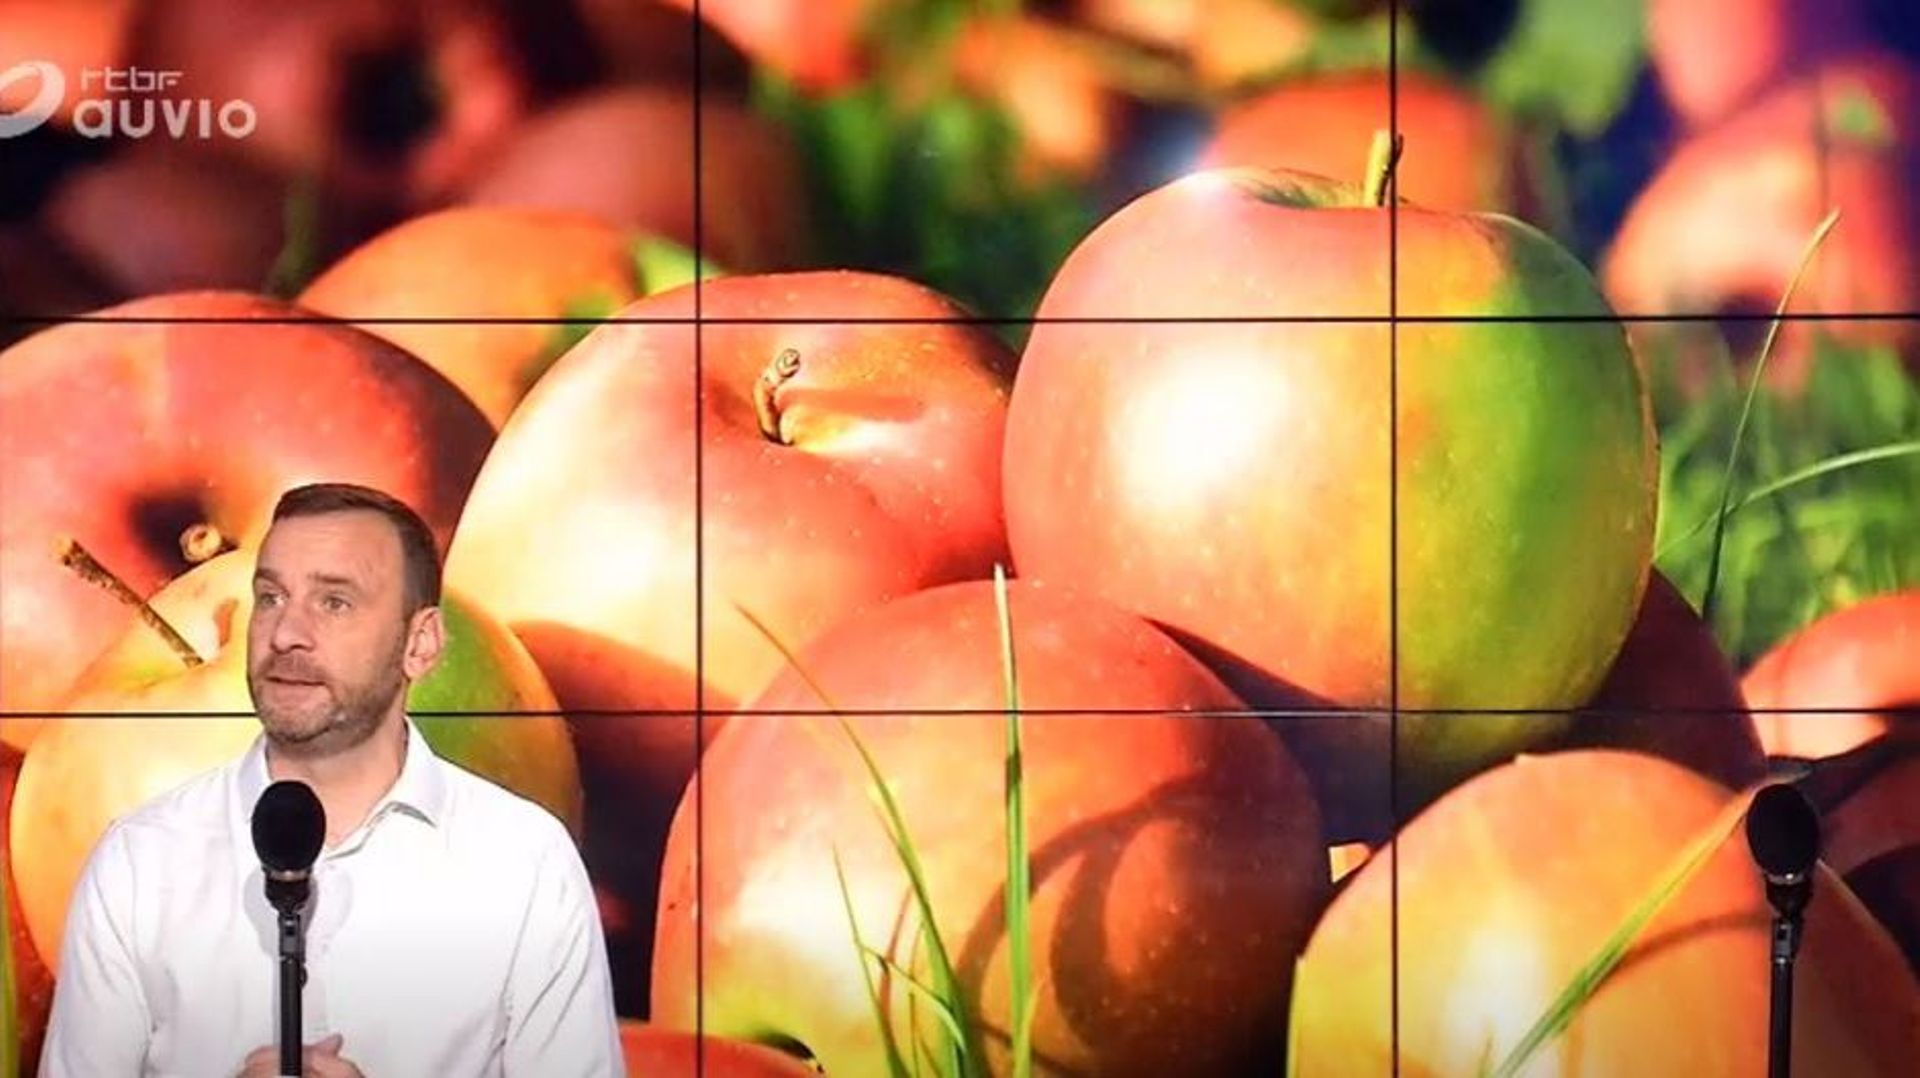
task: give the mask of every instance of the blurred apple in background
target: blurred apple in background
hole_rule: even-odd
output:
[[[517,127],[508,141],[482,165],[455,200],[467,204],[563,209],[595,214],[620,227],[657,234],[688,247],[699,247],[721,264],[741,272],[794,267],[804,259],[808,242],[800,164],[787,133],[742,105],[725,99],[701,99],[698,191],[696,195],[694,94],[689,88],[617,87],[593,90],[557,104]],[[696,197],[699,201],[699,234],[696,238]]]
[[[1195,167],[1253,166],[1296,170],[1333,178],[1356,175],[1365,163],[1372,133],[1389,126],[1394,88],[1385,71],[1308,76],[1278,84],[1224,106],[1211,140],[1201,153]],[[1499,212],[1527,216],[1532,208],[1516,134],[1506,119],[1467,90],[1426,74],[1408,70],[1398,74],[1398,125],[1409,147],[1396,171],[1398,196],[1427,209]]]
[[[464,178],[482,153],[538,102],[539,90],[526,57],[534,24],[510,19],[511,6],[501,0],[281,0],[266,4],[244,0],[156,0],[141,8],[132,57],[141,67],[182,71],[178,93],[216,101],[243,100],[253,105],[258,128],[234,145],[285,174],[314,177],[350,195],[380,197],[397,206],[421,204],[446,195]]]
[[[1743,675],[1742,688],[1769,754],[1816,759],[1843,754],[1881,738],[1895,721],[1890,714],[1897,709],[1920,707],[1920,587],[1873,596],[1819,617],[1768,649]]]
[[[1365,1061],[1388,1061],[1417,1074],[1465,1074],[1500,1065],[1566,986],[1719,813],[1741,805],[1726,788],[1666,761],[1637,753],[1583,751],[1522,758],[1469,780],[1414,819],[1358,872],[1320,920],[1300,968],[1296,993],[1298,1075],[1350,1074]],[[1658,912],[1563,1030],[1543,1044],[1525,1073],[1691,1075],[1766,1072],[1771,910],[1736,820],[1703,869]],[[1797,964],[1792,1041],[1795,1074],[1906,1075],[1920,1052],[1920,989],[1893,942],[1834,873],[1820,866]]]
[[[1301,5],[1273,0],[1199,0],[1187,46],[1190,67],[1202,87],[1222,91],[1254,84],[1307,56],[1319,27]]]
[[[692,0],[572,0],[578,18],[600,59],[605,80],[616,83],[663,83],[692,86],[697,74],[706,93],[743,91],[750,80],[748,60],[730,40],[709,28],[699,33],[698,72],[695,57],[696,34]]]
[[[199,773],[241,755],[260,731],[247,686],[246,628],[251,609],[255,549],[248,546],[216,556],[167,584],[150,600],[154,611],[183,637],[203,662],[193,666],[145,622],[134,624],[84,671],[57,710],[67,716],[47,719],[26,756],[12,808],[11,849],[27,922],[37,946],[56,968],[69,896],[90,850],[113,819]],[[409,691],[408,706],[424,735],[435,750],[452,762],[541,804],[578,834],[582,825],[581,793],[573,745],[549,687],[521,644],[485,611],[455,590],[443,602],[449,644],[435,668]]]
[[[30,318],[48,319],[69,317],[112,303],[111,288],[33,223],[0,223],[0,264],[8,268],[0,281],[0,348],[7,347],[47,327],[47,322],[25,321]]]
[[[1686,125],[1699,128],[1721,120],[1776,83],[1843,52],[1870,43],[1871,35],[1858,0],[1648,0],[1646,15],[1647,56],[1667,102]]]
[[[708,1033],[798,1045],[832,1074],[884,1074],[881,1033],[852,933],[919,978],[930,974],[906,874],[882,824],[848,731],[821,709],[839,708],[892,792],[923,871],[931,909],[992,1073],[1005,1074],[1012,1009],[1004,906],[1009,852],[1005,835],[1006,697],[994,584],[973,580],[920,592],[853,615],[816,640],[714,740],[676,816],[665,863],[653,988],[653,1021]],[[1030,943],[1039,1002],[1033,1025],[1036,1073],[1194,1075],[1257,1073],[1279,1060],[1291,965],[1330,886],[1327,850],[1306,778],[1268,726],[1243,706],[1208,670],[1145,621],[1052,587],[1012,581],[1009,606],[1022,716],[1022,789],[1033,891]],[[941,1037],[929,1007],[889,976],[881,1003],[905,1052]]]
[[[843,88],[868,74],[867,38],[875,20],[884,15],[891,0],[669,0],[687,11],[696,12],[714,31],[737,47],[749,60],[794,83],[807,92],[822,93]]]
[[[50,121],[63,127],[71,123],[74,106],[83,98],[80,92],[83,72],[124,64],[134,15],[142,0],[0,0],[0,73],[28,60],[50,62],[62,72],[68,87]],[[24,106],[39,91],[39,85],[22,80],[0,88],[0,111],[13,112]]]
[[[1685,139],[1633,201],[1602,263],[1602,280],[1615,307],[1626,315],[1734,315],[1748,320],[1740,330],[1723,332],[1711,322],[1638,324],[1633,330],[1651,364],[1677,364],[1687,384],[1698,385],[1728,347],[1734,362],[1749,366],[1821,220],[1835,207],[1841,215],[1799,284],[1788,312],[1818,314],[1906,313],[1920,308],[1920,201],[1920,70],[1893,55],[1863,55],[1830,63],[1774,89],[1739,114]],[[1920,372],[1920,323],[1896,319],[1784,323],[1769,362],[1769,379],[1782,389],[1802,385],[1819,333],[1848,344],[1893,346]]]
[[[820,1072],[790,1055],[762,1045],[668,1029],[635,1020],[622,1019],[619,1030],[627,1074],[641,1078],[815,1078]]]
[[[40,214],[48,232],[125,298],[196,289],[264,290],[288,236],[285,224],[291,185],[280,177],[226,151],[208,149],[198,142],[147,140],[135,142],[98,163],[75,169],[52,191]]]
[[[1692,605],[1657,568],[1650,573],[1636,621],[1604,683],[1586,706],[1592,713],[1579,716],[1559,748],[1592,747],[1639,750],[1670,759],[1735,789],[1760,779],[1766,774],[1766,757],[1747,707],[1736,671],[1710,629]]]
[[[1057,179],[1083,183],[1096,179],[1107,165],[1125,119],[1123,103],[1101,63],[1082,36],[1064,23],[1025,14],[985,14],[969,19],[958,32],[953,55],[954,73],[960,86],[1003,107],[1020,140],[1016,174],[1031,184]]]
[[[355,481],[375,485],[416,508],[444,548],[494,434],[483,415],[450,383],[413,356],[352,327],[314,323],[297,307],[241,292],[167,293],[95,312],[99,320],[47,328],[0,354],[0,589],[7,598],[0,610],[0,706],[8,712],[45,710],[56,702],[88,662],[129,626],[133,616],[124,604],[62,566],[56,541],[70,535],[143,596],[191,565],[181,541],[195,537],[205,551],[257,541],[279,496],[289,487],[315,480]]]
[[[302,306],[333,317],[366,323],[362,328],[413,353],[460,387],[498,429],[548,365],[589,327],[554,323],[558,319],[605,317],[643,295],[691,282],[696,271],[693,254],[671,242],[628,231],[585,213],[505,207],[458,207],[414,217],[366,242],[323,271],[297,299]]]

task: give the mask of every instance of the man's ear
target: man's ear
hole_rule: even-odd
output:
[[[444,620],[439,606],[429,606],[415,612],[410,620],[403,657],[403,670],[409,682],[418,682],[432,670],[444,651],[446,644]]]

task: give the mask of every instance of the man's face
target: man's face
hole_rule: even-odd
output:
[[[404,578],[401,545],[390,523],[374,512],[353,510],[282,520],[269,530],[257,562],[248,639],[248,673],[251,696],[267,736],[285,753],[310,757],[327,755],[363,743],[399,705],[407,686],[405,661],[410,628],[403,607]]]

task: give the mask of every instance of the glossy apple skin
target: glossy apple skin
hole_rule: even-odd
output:
[[[1009,537],[1019,575],[1078,587],[1171,629],[1256,706],[1285,708],[1306,701],[1365,709],[1414,708],[1399,724],[1402,775],[1434,789],[1553,732],[1598,689],[1633,624],[1650,564],[1656,495],[1656,448],[1649,403],[1634,355],[1586,271],[1545,237],[1512,219],[1400,209],[1400,263],[1437,268],[1400,279],[1399,311],[1424,315],[1522,315],[1549,310],[1596,315],[1577,324],[1430,322],[1388,327],[1388,212],[1359,206],[1357,191],[1306,175],[1252,170],[1201,172],[1146,195],[1108,219],[1071,254],[1044,297],[1010,401],[1005,462]],[[1389,765],[1379,738],[1348,763],[1376,783]],[[1047,320],[1120,316],[1230,321],[1108,322]],[[1541,714],[1427,715],[1483,707]]]
[[[1023,785],[1034,891],[1032,952],[1042,995],[1035,1020],[1035,1051],[1048,1073],[1235,1075],[1270,1058],[1285,1009],[1289,967],[1329,886],[1326,847],[1304,775],[1264,721],[1237,711],[1238,700],[1198,662],[1140,619],[1044,585],[1012,581],[1009,604],[1022,708]],[[861,937],[905,965],[915,947],[906,877],[880,825],[851,741],[806,681],[791,669],[729,723],[710,748],[676,818],[663,873],[653,990],[653,1020],[692,1029],[697,1005],[710,1034],[791,1038],[835,1075],[885,1074],[877,1022],[862,983],[835,871],[839,856]],[[852,617],[800,652],[799,667],[840,710],[893,789],[925,873],[935,918],[966,993],[983,1015],[993,1073],[1004,1073],[1009,990],[1008,951],[1000,912],[1008,858],[1004,837],[1005,700],[993,583],[972,581],[926,590]],[[894,983],[886,1005],[900,1037],[911,1036],[905,988]]]
[[[816,1078],[820,1072],[796,1058],[762,1045],[665,1028],[631,1019],[622,1019],[619,1032],[628,1075],[638,1078]]]
[[[1397,117],[1407,148],[1397,172],[1399,197],[1426,208],[1467,212],[1501,212],[1525,216],[1533,208],[1524,187],[1518,140],[1508,124],[1467,91],[1431,76],[1402,71],[1396,83],[1385,72],[1355,72],[1307,77],[1288,81],[1224,107],[1195,165],[1200,168],[1248,166],[1296,170],[1334,178],[1356,175],[1365,164],[1373,132],[1388,127],[1397,89]]]
[[[1883,737],[1891,726],[1893,710],[1920,706],[1920,588],[1883,593],[1820,617],[1768,649],[1742,676],[1743,691],[1756,716],[1763,742],[1773,754],[1815,759],[1842,754]]]
[[[1701,128],[1722,119],[1770,87],[1820,61],[1868,43],[1871,38],[1860,0],[1650,0],[1646,13],[1647,52],[1653,72],[1670,107],[1685,124]]]
[[[456,203],[563,209],[592,213],[622,227],[658,234],[682,245],[701,248],[720,264],[741,272],[800,268],[807,263],[809,239],[800,160],[791,139],[777,126],[735,102],[716,95],[700,100],[698,192],[696,201],[695,92],[691,87],[613,86],[585,92],[551,106],[520,125],[456,195]],[[593,167],[580,167],[581,147],[593,147]]]
[[[250,294],[213,292],[154,296],[96,312],[100,320],[50,327],[0,354],[0,591],[4,592],[0,706],[9,712],[44,710],[53,704],[90,660],[134,621],[127,606],[59,564],[55,537],[72,536],[138,593],[146,596],[188,567],[177,545],[183,528],[208,522],[238,545],[256,544],[282,491],[320,479],[369,483],[412,505],[428,522],[443,550],[494,433],[484,417],[453,385],[413,356],[352,327],[317,324],[311,312]]]
[[[1407,824],[1390,849],[1378,852],[1334,901],[1314,932],[1298,977],[1299,1075],[1349,1075],[1356,1060],[1388,1060],[1396,1042],[1402,1074],[1474,1074],[1488,1054],[1498,1064],[1681,853],[1735,799],[1727,789],[1677,765],[1642,754],[1592,750],[1522,758],[1470,780]],[[1766,1073],[1771,908],[1736,822],[1702,871],[1659,912],[1566,1030],[1545,1045],[1529,1073],[1686,1075]],[[1833,872],[1821,865],[1796,966],[1793,1044],[1795,1074],[1891,1075],[1909,1073],[1920,1048],[1920,989],[1892,941]],[[1397,964],[1398,1037],[1391,1032]]]
[[[1775,87],[1727,120],[1684,138],[1631,204],[1600,265],[1607,296],[1622,313],[1635,315],[1736,313],[1763,320],[1775,314],[1822,219],[1835,207],[1841,215],[1795,290],[1788,313],[1858,315],[1920,309],[1920,204],[1912,196],[1920,182],[1920,76],[1909,60],[1868,52],[1839,60]],[[1789,389],[1802,385],[1818,333],[1858,346],[1884,345],[1899,349],[1920,373],[1920,333],[1911,319],[1784,323],[1767,364],[1772,384]],[[1677,364],[1688,385],[1697,385],[1729,346],[1737,363],[1752,364],[1764,339],[1764,320],[1724,344],[1712,323],[1638,323],[1633,331],[1649,363]]]
[[[456,207],[414,217],[367,241],[322,272],[298,297],[299,304],[333,317],[365,322],[364,328],[420,357],[460,387],[497,428],[559,352],[556,340],[567,327],[535,321],[611,313],[644,293],[633,253],[639,237],[587,213],[508,207]]]
[[[157,612],[180,632],[207,662],[191,669],[146,624],[135,625],[84,671],[57,716],[44,723],[27,755],[12,809],[11,848],[29,928],[42,953],[57,956],[70,894],[87,856],[111,820],[201,772],[240,756],[260,732],[246,684],[245,632],[252,601],[253,549],[245,548],[220,555],[172,581],[150,600]],[[428,743],[450,761],[546,807],[578,835],[583,811],[575,750],[548,684],[516,638],[470,600],[450,591],[443,601],[449,645],[434,669],[411,689],[407,703]]]

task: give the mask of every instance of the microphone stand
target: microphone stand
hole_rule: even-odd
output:
[[[1772,930],[1768,1078],[1790,1078],[1792,1002],[1794,986],[1794,967],[1802,933],[1802,914],[1810,898],[1812,879],[1810,873],[1781,878],[1769,876],[1766,883],[1768,899],[1775,912]]]
[[[299,1078],[303,1073],[303,1044],[302,991],[306,980],[304,928],[302,911],[307,899],[308,883],[305,872],[287,874],[290,878],[278,878],[278,873],[269,873],[269,896],[278,913],[279,995],[279,1075],[283,1078]]]

